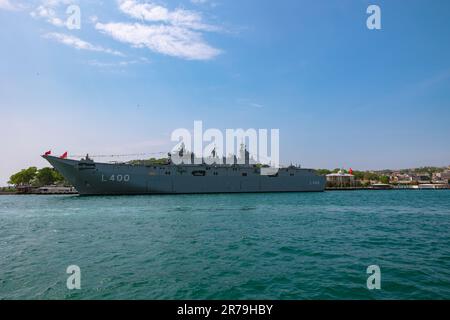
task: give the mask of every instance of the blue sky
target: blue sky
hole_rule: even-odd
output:
[[[2,129],[0,173],[0,185],[4,185],[13,171],[32,165],[46,166],[38,155],[51,148],[54,153],[84,154],[135,153],[167,151],[171,150],[170,133],[178,127],[192,129],[194,120],[202,120],[206,128],[280,128],[281,163],[299,163],[306,167],[369,169],[394,168],[450,164],[450,40],[450,1],[364,1],[360,0],[284,1],[247,0],[239,1],[210,0],[158,1],[122,0],[118,1],[58,0],[10,1],[0,0],[0,125]],[[65,26],[66,10],[71,3],[81,8],[81,30],[70,30]],[[380,5],[382,30],[367,30],[367,7],[371,4]]]

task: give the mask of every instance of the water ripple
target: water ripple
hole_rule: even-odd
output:
[[[115,197],[42,196],[0,196],[0,299],[450,299],[450,191],[359,191],[322,193],[201,195]],[[366,287],[366,267],[373,264],[379,265],[382,271],[382,290],[369,292]],[[82,291],[66,290],[66,267],[72,264],[78,264],[82,271]]]

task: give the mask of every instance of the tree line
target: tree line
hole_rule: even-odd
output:
[[[29,167],[18,172],[12,175],[7,183],[16,186],[28,186],[39,187],[51,185],[67,185],[68,183],[60,173],[53,168],[47,167],[40,169],[35,168],[37,167]]]

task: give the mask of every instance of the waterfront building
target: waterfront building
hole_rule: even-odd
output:
[[[448,169],[444,171],[436,174],[436,177],[439,178],[440,181],[443,181],[449,183],[450,181],[450,170]]]
[[[438,184],[435,183],[435,184],[428,183],[430,184],[420,184],[418,185],[418,189],[447,189],[449,188],[448,184],[444,183]]]
[[[393,173],[390,177],[390,182],[398,184],[404,184],[402,185],[408,184],[412,184],[410,183],[414,180],[413,179],[409,174]]]
[[[431,182],[431,177],[429,173],[418,173],[412,176],[413,180],[411,180],[420,184],[426,184]]]
[[[339,172],[326,175],[327,181],[328,186],[333,187],[350,187],[355,186],[355,177],[353,174],[347,173],[344,170],[340,169]]]
[[[18,185],[17,187],[16,185],[17,192],[21,194],[25,194],[30,193],[34,190],[33,186],[29,185]]]
[[[38,188],[35,192],[35,193],[42,194],[72,194],[77,193],[77,192],[74,187],[68,187],[52,185],[53,186],[47,186]]]

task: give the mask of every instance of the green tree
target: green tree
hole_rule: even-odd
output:
[[[377,181],[379,180],[379,176],[375,173],[371,172],[365,172],[364,175],[364,180],[373,180]]]
[[[168,162],[168,158],[162,158],[158,159],[154,158],[149,158],[151,159],[141,160],[132,160],[128,162],[129,164],[134,165],[149,165],[147,166],[156,165],[166,165]]]
[[[35,167],[29,167],[31,168],[21,170],[21,171],[11,176],[9,182],[8,180],[8,184],[11,184],[16,186],[21,185],[29,185],[36,176],[37,172],[37,168]]]
[[[327,169],[318,169],[316,170],[317,174],[322,175],[326,175],[331,173],[331,171]]]
[[[29,167],[31,168],[21,170],[20,172],[16,173],[10,177],[8,183],[16,186],[25,185],[31,185],[39,187],[42,186],[56,184],[67,184],[67,182],[61,174],[52,168],[46,167],[39,170],[35,167]]]
[[[40,187],[42,186],[46,186],[56,184],[66,184],[66,182],[63,176],[57,171],[54,168],[47,167],[40,169],[37,173],[34,182],[33,180],[33,184]]]
[[[389,184],[390,178],[389,180],[389,176],[383,175],[384,176],[380,176],[379,181],[384,184]]]
[[[57,183],[62,184],[63,184],[67,185],[68,183],[67,181],[57,170],[53,169],[54,183],[59,184]]]
[[[39,170],[38,171],[35,178],[34,182],[37,186],[41,186],[50,185],[54,184],[55,180],[54,170],[51,168],[47,167]]]
[[[361,171],[353,171],[353,175],[354,175],[356,180],[363,180],[364,178],[364,176],[365,172]]]

